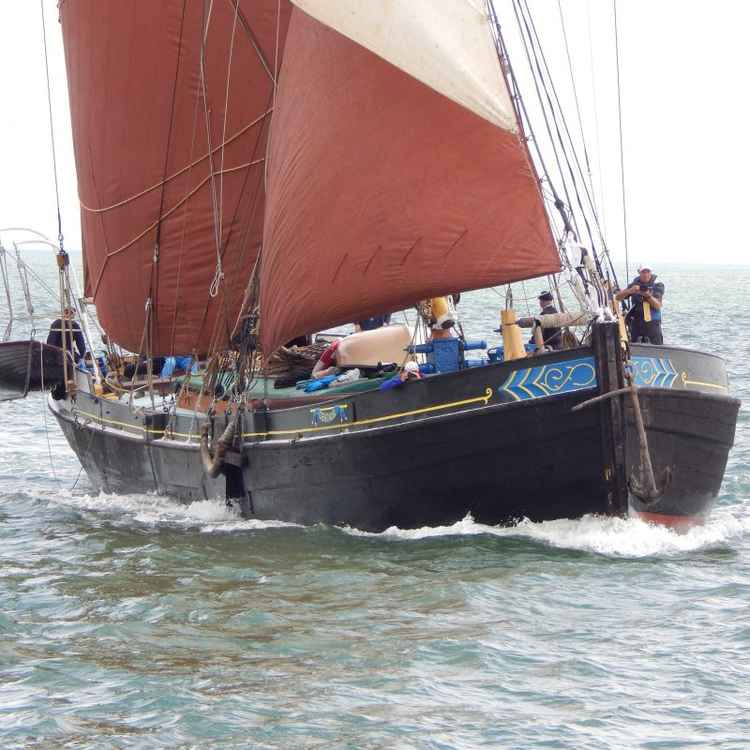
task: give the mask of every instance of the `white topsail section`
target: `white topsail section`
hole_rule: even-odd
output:
[[[507,131],[518,132],[516,118],[495,48],[485,0],[388,0],[382,3],[375,0],[291,0],[302,10],[317,20],[358,43],[438,92]]]

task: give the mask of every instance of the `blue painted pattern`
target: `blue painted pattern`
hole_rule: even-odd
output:
[[[633,372],[633,378],[636,385],[663,388],[672,388],[675,381],[678,375],[671,361],[666,358],[638,356],[633,356],[630,361]]]
[[[322,407],[310,409],[312,426],[326,425],[338,423],[344,423],[349,421],[348,404],[338,404],[330,407]]]
[[[593,388],[597,386],[595,365],[593,357],[586,357],[557,363],[522,369],[514,371],[497,391],[507,393],[517,401],[539,398]]]

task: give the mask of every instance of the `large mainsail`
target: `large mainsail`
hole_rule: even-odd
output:
[[[100,319],[111,338],[130,350],[155,354],[207,352],[212,342],[224,342],[234,320],[262,238],[264,163],[276,74],[279,68],[291,7],[287,0],[129,0],[120,3],[97,0],[65,0],[60,3],[79,187],[87,287],[95,299]]]
[[[293,336],[405,306],[432,295],[483,287],[555,272],[561,267],[534,171],[523,143],[493,44],[485,3],[478,0],[446,0],[440,3],[413,0],[330,2],[326,0],[295,0],[274,115],[268,171],[268,189],[260,284],[262,348],[268,353]]]

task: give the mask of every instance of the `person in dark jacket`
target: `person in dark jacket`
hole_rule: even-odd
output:
[[[377,315],[355,322],[355,332],[364,331],[375,330],[386,325],[389,325],[391,320],[391,313],[385,313],[387,314]]]
[[[557,350],[562,349],[562,336],[560,327],[542,328],[542,334],[545,348]],[[540,315],[555,314],[558,312],[553,303],[553,295],[548,291],[543,291],[538,297],[540,308]],[[517,325],[526,328],[535,326],[535,318],[520,318]],[[529,340],[529,344],[535,344],[535,340],[533,332]]]
[[[64,319],[57,318],[51,325],[46,344],[60,348],[63,348],[63,331],[65,335],[65,350],[73,354],[76,362],[85,356],[86,350],[84,338],[79,324],[75,319],[75,310],[72,308],[66,308],[63,313]]]
[[[631,298],[631,307],[626,316],[626,323],[630,333],[631,341],[663,345],[663,336],[661,326],[664,289],[664,284],[656,281],[657,277],[647,265],[639,269],[639,276],[633,279],[630,286],[615,295],[615,299],[619,301]]]

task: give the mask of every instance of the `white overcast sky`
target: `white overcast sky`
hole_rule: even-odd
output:
[[[750,264],[746,225],[750,160],[748,73],[750,2],[737,0],[618,0],[630,262]],[[31,226],[55,237],[57,226],[44,67],[40,3],[35,0],[0,0],[0,56],[0,226]],[[624,260],[617,123],[612,0],[562,0],[590,156],[598,169],[594,180],[602,203],[609,244],[616,260]],[[43,0],[46,16],[63,229],[68,248],[80,248],[80,228],[61,36],[55,0]],[[570,126],[578,128],[564,53],[557,0],[529,0],[562,96]],[[495,0],[506,33],[511,33],[514,24],[507,0]],[[100,0],[104,2],[156,2],[160,0]]]

